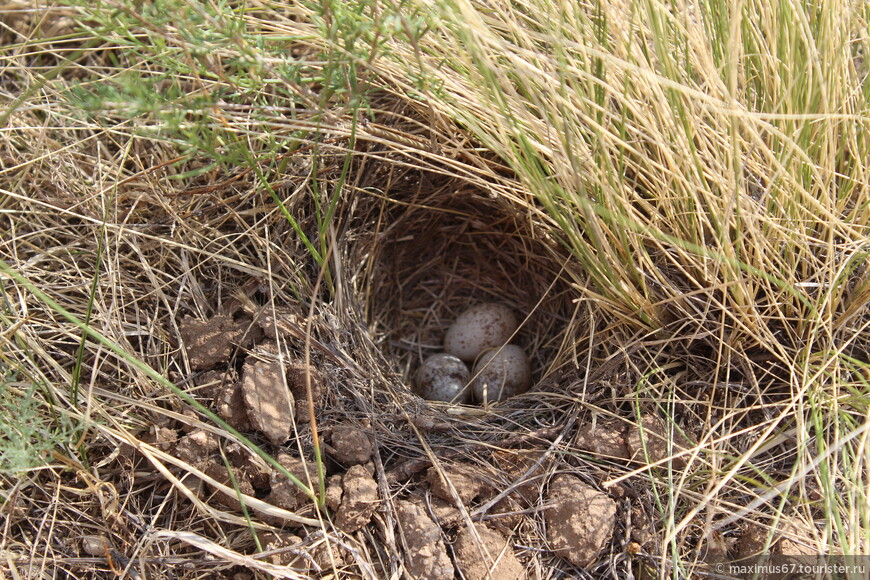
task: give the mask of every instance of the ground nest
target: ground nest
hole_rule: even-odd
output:
[[[365,303],[370,333],[383,354],[408,385],[420,360],[443,349],[444,333],[457,316],[472,305],[487,302],[503,303],[515,311],[522,323],[513,342],[523,347],[532,359],[534,376],[537,382],[551,375],[566,360],[561,351],[576,338],[565,334],[580,333],[567,273],[563,270],[568,260],[535,219],[534,208],[490,196],[455,181],[437,187],[422,178],[413,190],[393,193],[390,199],[371,198],[368,211],[381,218],[361,223],[378,225],[365,233],[352,251],[352,263],[361,264],[357,294]]]
[[[47,511],[56,497],[76,496],[68,504],[65,544],[56,546],[71,574],[96,578],[122,568],[161,578],[168,566],[177,577],[243,578],[252,571],[275,577],[501,578],[580,576],[623,576],[645,567],[662,548],[650,486],[630,472],[651,464],[682,470],[687,464],[683,452],[693,446],[693,433],[668,429],[654,396],[640,402],[632,389],[647,370],[643,360],[623,356],[628,349],[603,345],[583,275],[553,235],[554,229],[532,200],[433,172],[411,171],[385,188],[360,183],[338,202],[329,235],[333,248],[319,267],[300,236],[316,241],[320,232],[310,199],[280,189],[295,225],[251,182],[251,195],[230,196],[219,187],[194,184],[185,194],[163,197],[178,219],[174,243],[143,245],[135,236],[117,247],[126,260],[120,285],[138,297],[119,310],[122,320],[154,320],[153,328],[131,335],[124,347],[167,375],[180,392],[137,376],[120,386],[119,367],[104,368],[92,352],[84,356],[83,383],[92,384],[95,407],[112,419],[96,423],[88,457],[98,470],[48,474],[9,505],[23,514]],[[482,301],[508,305],[522,321],[515,341],[532,356],[534,380],[530,392],[486,407],[426,402],[412,391],[412,378],[423,357],[441,350],[445,331],[460,312]],[[147,273],[156,265],[180,283],[165,287],[173,307],[152,291]],[[136,215],[144,232],[167,237],[160,206]],[[9,518],[14,537],[37,534],[36,517]],[[704,547],[703,533],[689,529],[693,549]],[[320,490],[315,441],[322,451],[323,486]],[[103,497],[127,498],[123,511]],[[692,416],[685,410],[673,423],[688,425]],[[325,509],[317,510],[313,496],[324,499]],[[86,273],[96,260],[79,264]],[[47,234],[34,227],[34,240]]]
[[[188,316],[181,325],[181,339],[192,367],[206,372],[191,390],[231,425],[273,449],[280,464],[303,481],[314,482],[313,441],[305,382],[310,381],[317,427],[326,452],[327,506],[332,508],[333,541],[349,542],[349,532],[380,529],[379,541],[332,554],[341,568],[370,577],[372,562],[363,565],[359,550],[373,550],[380,576],[402,569],[412,578],[453,578],[457,568],[468,578],[521,578],[527,566],[539,565],[542,556],[569,566],[588,566],[598,559],[612,536],[616,504],[589,481],[567,474],[554,450],[576,425],[577,411],[569,391],[580,383],[576,347],[585,332],[575,301],[577,273],[566,269],[569,260],[539,221],[535,204],[493,196],[462,182],[422,175],[383,195],[359,194],[336,212],[344,243],[334,264],[342,265],[320,281],[334,284],[335,299],[318,305],[311,315],[293,304],[258,303],[257,292],[232,304],[228,313],[202,321]],[[500,302],[514,310],[522,322],[514,341],[530,354],[535,382],[528,393],[486,408],[427,402],[414,394],[411,377],[424,356],[441,350],[445,331],[460,312],[480,302]],[[310,500],[280,473],[238,449],[230,460],[231,475],[216,460],[216,446],[209,434],[196,430],[173,443],[176,455],[205,471],[214,491],[236,479],[242,490],[266,503],[250,507],[263,523],[324,535],[324,529],[310,528],[316,514]],[[222,506],[239,507],[239,502],[224,491]],[[511,548],[519,539],[525,545],[538,546],[528,553]],[[303,542],[302,535],[295,535],[284,543]],[[548,487],[550,476],[558,471],[561,477]],[[177,433],[162,434],[170,442]]]
[[[68,13],[54,33],[39,10],[7,9],[8,110],[1,159],[0,385],[6,411],[0,431],[16,463],[0,479],[0,577],[464,579],[715,577],[719,561],[763,555],[808,555],[820,546],[859,545],[859,515],[866,506],[856,426],[866,417],[868,319],[864,227],[852,205],[866,183],[865,168],[811,146],[807,158],[778,154],[792,126],[763,125],[777,114],[739,120],[698,100],[699,123],[685,137],[674,131],[668,95],[693,96],[664,89],[654,66],[604,99],[566,99],[546,62],[492,37],[453,64],[512,62],[528,74],[507,74],[492,116],[492,91],[480,92],[425,45],[447,39],[447,27],[415,37],[420,20],[408,13],[413,52],[400,49],[398,36],[366,31],[378,58],[358,60],[353,45],[334,51],[332,30],[365,15],[334,13],[321,40],[303,9],[279,21],[248,10],[245,21],[273,32],[281,54],[234,27],[230,36],[202,35],[202,19],[168,28],[171,37],[136,35],[171,61],[132,46],[114,6],[108,35],[79,51]],[[446,329],[470,305],[502,302],[522,321],[515,340],[532,358],[533,385],[527,393],[486,407],[426,401],[413,392],[413,376],[424,358],[441,350]],[[153,92],[129,81],[144,64],[155,71]],[[425,63],[425,77],[391,65],[393,56]],[[554,140],[553,123],[564,111],[569,140]],[[536,45],[545,37],[491,29]],[[608,60],[610,80],[625,76],[618,58]],[[114,30],[123,32],[124,55],[112,49]],[[819,122],[818,135],[836,134],[836,122]],[[804,319],[803,298],[822,312]],[[54,54],[64,37],[70,61]],[[365,88],[364,110],[350,92]]]

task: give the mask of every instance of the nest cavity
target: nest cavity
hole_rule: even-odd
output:
[[[549,236],[533,201],[486,194],[471,185],[447,178],[439,185],[424,177],[407,184],[406,188],[368,197],[355,207],[356,227],[364,231],[351,251],[351,264],[357,264],[356,289],[364,304],[370,335],[407,385],[420,362],[429,355],[443,351],[443,335],[454,320],[467,308],[483,302],[500,302],[514,309],[522,325],[512,342],[523,347],[531,358],[536,383],[568,361],[575,342],[578,324],[574,316],[576,291],[572,291],[564,266],[568,261],[561,247]]]

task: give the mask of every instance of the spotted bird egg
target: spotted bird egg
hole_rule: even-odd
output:
[[[416,375],[416,385],[419,393],[424,399],[460,403],[464,403],[470,400],[470,388],[468,384],[470,376],[468,368],[464,362],[455,356],[443,353],[439,353],[428,357],[419,368]]]
[[[467,362],[474,361],[484,350],[504,345],[516,330],[518,325],[517,320],[512,310],[502,304],[494,303],[483,303],[468,309],[459,316],[446,332],[444,342],[445,351]]]
[[[531,367],[529,359],[521,347],[514,345],[506,345],[500,348],[488,350],[480,357],[474,367],[472,387],[475,398],[479,403],[501,401],[527,391],[531,384]]]

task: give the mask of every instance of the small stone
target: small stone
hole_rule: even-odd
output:
[[[396,508],[398,523],[405,546],[406,571],[411,578],[423,580],[454,580],[454,569],[446,550],[440,527],[432,521],[423,509],[414,503],[407,501],[397,501]]]
[[[106,555],[109,550],[109,543],[105,537],[96,535],[86,535],[81,538],[81,543],[82,551],[88,555],[97,557]]]
[[[551,482],[546,502],[549,506],[544,513],[547,530],[547,539],[553,552],[567,560],[576,567],[585,568],[594,563],[605,546],[611,539],[615,523],[616,503],[606,495],[586,485],[577,477],[563,474],[558,476]]]
[[[254,429],[265,434],[274,445],[279,445],[287,441],[293,426],[294,400],[285,380],[284,365],[278,360],[266,361],[262,359],[245,363],[242,382],[242,396],[248,411],[248,417]]]
[[[508,540],[498,532],[482,524],[474,524],[474,528],[480,541],[477,540],[469,528],[464,528],[459,534],[454,547],[458,565],[467,580],[484,580],[488,579],[509,580],[517,580],[523,576],[523,567],[517,558]]]

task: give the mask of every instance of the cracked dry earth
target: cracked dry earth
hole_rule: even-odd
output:
[[[524,517],[537,517],[547,535],[544,548],[580,569],[587,568],[606,557],[616,524],[617,504],[609,495],[596,488],[597,482],[560,472],[547,483],[537,479],[497,498],[497,485],[477,465],[446,461],[437,468],[425,463],[404,473],[401,467],[387,471],[387,481],[379,483],[372,458],[376,447],[366,424],[335,423],[321,428],[322,445],[329,459],[326,496],[334,524],[349,535],[364,529],[384,506],[383,490],[390,491],[397,522],[393,533],[404,550],[405,569],[412,578],[453,579],[459,570],[466,580],[525,578],[517,531]],[[204,322],[185,318],[180,329],[190,366],[199,372],[192,392],[235,429],[272,444],[274,457],[288,472],[309,485],[316,480],[316,467],[312,460],[294,456],[289,442],[309,421],[307,392],[311,390],[315,414],[319,415],[325,390],[323,374],[278,354],[277,342],[283,327],[273,314],[248,319],[216,317]],[[158,427],[152,430],[152,441],[205,474],[198,494],[214,499],[229,510],[242,510],[234,490],[264,502],[248,504],[256,516],[282,530],[265,536],[265,545],[275,552],[269,561],[315,574],[336,561],[351,562],[354,556],[343,549],[325,554],[310,498],[285,476],[239,444],[224,445],[231,473],[220,452],[218,436],[203,429],[186,430]],[[656,417],[642,417],[641,427],[624,427],[613,421],[579,427],[578,446],[600,457],[656,461],[668,456],[663,440],[664,424]],[[493,453],[493,464],[505,472],[505,480],[514,481],[544,456],[543,449]],[[474,522],[469,515],[483,505],[490,518]]]

